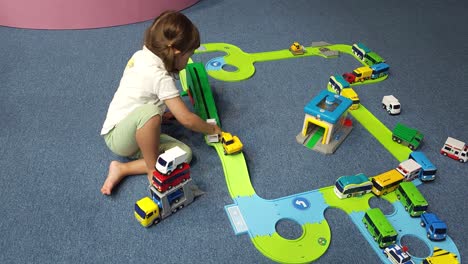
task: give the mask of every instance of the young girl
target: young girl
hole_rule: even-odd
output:
[[[189,153],[188,163],[191,159],[191,150],[187,145],[167,135],[161,134],[160,130],[163,116],[167,107],[178,122],[188,129],[206,134],[221,134],[221,129],[216,125],[209,124],[190,111],[180,97],[175,82],[174,76],[187,65],[188,59],[200,45],[200,39],[198,30],[186,16],[181,13],[173,11],[166,11],[156,18],[152,24],[146,31],[142,50],[137,51],[128,62],[117,90],[110,104],[107,115],[101,133],[111,151],[120,156],[129,157],[132,161],[125,163],[114,161],[110,162],[108,175],[101,189],[102,194],[110,195],[114,187],[125,177],[131,175],[147,174],[148,180],[151,182],[158,154],[177,145]]]

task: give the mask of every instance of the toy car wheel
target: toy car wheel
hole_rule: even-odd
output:
[[[402,141],[402,140],[398,138],[397,141],[400,145]]]
[[[443,155],[446,156],[447,156],[447,153],[444,152]]]
[[[153,225],[155,225],[159,223],[161,221],[159,220],[161,219],[157,218],[153,221]]]
[[[422,221],[421,220],[420,225],[423,227],[425,227],[425,223]]]
[[[430,235],[431,234],[427,233],[427,238],[430,239],[431,239]]]
[[[228,154],[225,148],[224,150],[224,155],[227,155]]]
[[[415,147],[413,145],[409,145],[409,148],[412,150],[414,150]]]
[[[393,136],[392,139],[393,141],[397,141],[397,137],[395,136]]]
[[[464,160],[463,159],[459,159],[460,164],[461,163],[464,163]]]
[[[175,209],[172,209],[172,213],[176,213],[178,209],[177,208],[173,208]]]
[[[408,207],[406,205],[405,207],[405,211],[408,211]]]
[[[386,108],[385,104],[382,104],[382,108],[385,109]]]

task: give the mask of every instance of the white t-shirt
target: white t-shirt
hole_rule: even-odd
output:
[[[175,84],[175,80],[165,68],[162,60],[144,46],[143,49],[136,52],[128,62],[122,77],[118,88],[109,106],[105,122],[101,131],[101,135],[105,135],[117,125],[120,121],[137,108],[146,104],[156,104],[162,101],[179,96],[179,92]]]

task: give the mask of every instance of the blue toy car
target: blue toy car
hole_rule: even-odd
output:
[[[447,227],[445,223],[441,220],[433,213],[423,213],[421,216],[421,226],[426,228],[427,236],[430,239],[436,241],[444,240],[446,238],[447,234]]]

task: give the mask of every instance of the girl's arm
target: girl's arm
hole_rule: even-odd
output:
[[[207,120],[202,120],[200,117],[189,110],[182,99],[179,96],[171,99],[164,100],[164,102],[179,123],[180,123],[185,127],[191,130],[196,132],[200,132],[208,135],[215,134],[221,135],[222,132],[219,126],[210,124],[205,121]]]

